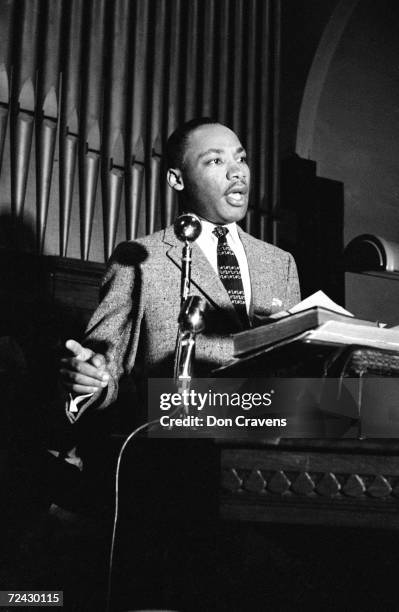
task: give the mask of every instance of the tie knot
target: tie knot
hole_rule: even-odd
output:
[[[212,232],[218,239],[226,236],[229,231],[229,229],[228,228],[224,226],[218,225],[217,227],[216,225]]]

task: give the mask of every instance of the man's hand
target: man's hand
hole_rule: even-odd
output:
[[[75,395],[79,395],[92,394],[106,387],[109,381],[109,374],[106,367],[104,356],[89,349],[84,347],[74,340],[68,340],[65,345],[72,355],[61,360],[60,376],[63,384],[67,390]]]

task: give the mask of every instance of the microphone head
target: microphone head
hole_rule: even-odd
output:
[[[206,300],[198,296],[189,296],[184,303],[179,316],[179,323],[182,330],[197,334],[201,332],[205,329],[205,321],[204,316],[207,306]]]
[[[178,216],[174,223],[174,231],[176,236],[180,241],[185,242],[194,242],[199,236],[202,230],[201,221],[195,214],[191,213],[185,213]]]

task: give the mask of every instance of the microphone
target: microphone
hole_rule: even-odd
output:
[[[201,234],[202,228],[200,219],[193,213],[184,213],[177,217],[174,223],[174,231],[176,236],[179,240],[183,242],[190,243],[194,242],[199,236]]]
[[[192,245],[202,232],[201,220],[194,213],[185,213],[176,218],[174,225],[174,231],[177,238],[184,243],[182,253],[181,290],[180,294],[181,298],[180,313],[178,319],[178,332],[175,352],[174,377],[180,393],[190,388],[192,366],[194,358],[196,335],[205,329],[205,322],[204,315],[207,304],[203,298],[189,295],[191,280],[191,257]],[[184,403],[184,413],[188,414],[189,406]]]
[[[199,236],[202,230],[201,220],[194,213],[184,213],[177,217],[174,223],[174,231],[177,238],[184,243],[182,251],[181,291],[180,293],[181,299],[181,308],[189,296],[191,280],[191,264],[192,260],[191,256],[192,244]]]

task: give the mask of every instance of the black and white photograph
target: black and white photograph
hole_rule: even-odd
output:
[[[68,612],[360,612],[399,609],[396,584],[399,556],[399,4],[393,0],[0,0],[0,483],[0,610],[46,608]]]

